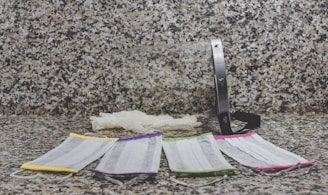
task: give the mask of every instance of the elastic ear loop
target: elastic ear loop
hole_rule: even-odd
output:
[[[102,177],[108,181],[112,182],[114,184],[121,186],[126,185],[130,186],[135,184],[139,182],[138,179],[139,178],[141,177],[138,176],[134,177],[128,181],[124,183],[118,180],[113,178],[108,175],[105,175]],[[147,178],[143,178],[142,180],[143,180]]]
[[[9,175],[12,177],[22,179],[31,179],[39,177],[44,178],[47,180],[50,180],[49,177],[46,176],[40,173],[38,173],[34,175],[27,176],[17,175],[19,173],[25,170],[22,169],[18,169],[20,170],[15,171]]]
[[[43,174],[39,173],[38,173],[34,175],[27,176],[17,175],[19,173],[25,170],[21,169],[18,169],[20,170],[17,170],[10,174],[11,177],[22,179],[33,179],[38,177],[43,178],[47,180],[49,180],[51,179]],[[59,179],[58,183],[61,183],[62,182],[73,175],[73,173],[69,173],[69,174],[60,178]]]
[[[73,173],[69,173],[68,175],[64,176],[61,178],[58,179],[60,180],[56,183],[61,183],[68,178],[69,178],[73,176]]]
[[[178,184],[188,187],[200,187],[209,185],[225,180],[228,176],[229,175],[225,175],[222,177],[206,183],[193,184],[195,183],[187,183],[176,179],[174,176],[170,177],[170,180]]]
[[[103,178],[108,181],[112,182],[114,184],[121,186],[123,186],[123,182],[120,181],[116,179],[114,179],[107,175],[104,175]]]

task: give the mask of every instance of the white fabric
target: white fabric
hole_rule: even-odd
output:
[[[142,112],[134,110],[136,111],[124,111],[112,113],[100,113],[100,117],[92,116],[90,118],[93,130],[96,131],[104,129],[118,128],[122,128],[133,131],[141,133],[149,133],[157,131],[172,130],[178,129],[181,130],[187,130],[191,128],[200,126],[202,124],[199,122],[197,122],[197,117],[190,115],[186,115],[181,118],[174,118],[168,115],[161,115],[157,116],[153,115],[148,115]]]
[[[71,133],[69,137],[64,140],[60,145],[34,160],[23,164],[22,167],[23,169],[38,170],[57,171],[72,172],[74,173],[79,171],[87,165],[101,157],[107,151],[113,146],[117,139],[103,138],[99,138],[87,136],[83,136]]]
[[[275,145],[265,140],[254,132],[246,134],[239,136],[234,135],[230,136],[215,136],[216,141],[218,146],[221,151],[237,161],[242,164],[251,167],[261,168],[270,167],[275,168],[288,168],[282,166],[289,166],[294,165],[298,163],[305,163],[310,162],[305,159],[293,153],[278,147]]]
[[[232,170],[234,169],[226,160],[218,149],[214,139],[212,133],[208,133],[197,136],[192,137],[174,138],[165,138],[163,142],[163,148],[169,164],[169,166],[172,172],[189,173],[203,173],[214,172],[224,170]]]
[[[131,138],[123,138],[114,144],[113,148],[106,152],[106,153],[94,171],[98,172],[110,174],[155,174],[159,171],[161,153],[162,145],[162,133],[154,133]]]

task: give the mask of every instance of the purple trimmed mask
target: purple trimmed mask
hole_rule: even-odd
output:
[[[112,175],[129,174],[157,174],[159,169],[160,163],[161,152],[162,142],[162,133],[155,133],[129,138],[122,138],[118,140],[110,150],[108,150],[94,171],[104,173]]]

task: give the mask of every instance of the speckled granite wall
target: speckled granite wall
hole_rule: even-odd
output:
[[[328,50],[328,4],[327,0],[310,1],[304,0],[286,1],[282,0],[268,1],[224,0],[195,0],[190,3],[186,1],[163,0],[149,1],[77,1],[63,0],[43,1],[39,0],[23,1],[0,1],[0,113],[17,113],[86,114],[134,109],[138,109],[151,113],[199,113],[214,109],[214,94],[210,48],[205,44],[214,38],[222,38],[226,60],[228,66],[231,106],[235,109],[248,110],[256,113],[289,111],[302,112],[327,112],[328,102],[327,82],[328,78],[327,54]]]

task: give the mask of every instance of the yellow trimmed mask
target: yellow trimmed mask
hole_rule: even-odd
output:
[[[20,169],[40,171],[46,171],[63,172],[76,173],[85,167],[105,154],[114,144],[119,138],[104,138],[88,136],[72,133],[58,146],[45,154],[34,160],[23,164]]]

